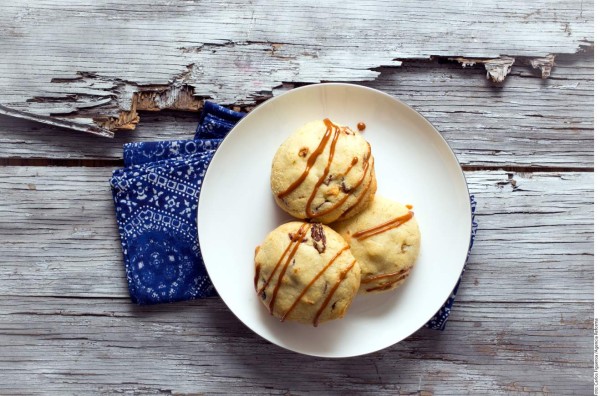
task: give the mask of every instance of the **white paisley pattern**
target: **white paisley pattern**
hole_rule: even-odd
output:
[[[139,304],[147,304],[185,300],[215,295],[214,289],[209,279],[201,257],[197,236],[196,214],[201,183],[214,150],[209,150],[202,153],[192,155],[185,159],[170,159],[131,167],[115,171],[111,180],[118,224],[123,248],[126,273],[131,297],[133,301]]]
[[[126,167],[154,162],[167,159],[184,159],[192,155],[212,150],[216,150],[223,139],[200,139],[198,140],[185,140],[129,143],[124,145],[124,162]]]
[[[198,243],[196,214],[200,189],[208,164],[223,138],[244,114],[235,112],[210,102],[205,102],[196,135],[194,140],[185,140],[131,143],[124,145],[124,158],[125,168],[115,170],[110,181],[112,188],[118,225],[120,234],[129,289],[132,301],[139,304],[150,304],[179,301],[217,295],[205,269]]]

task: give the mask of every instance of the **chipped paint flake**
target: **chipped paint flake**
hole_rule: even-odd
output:
[[[530,60],[530,63],[533,68],[541,70],[541,76],[544,80],[550,76],[551,70],[554,65],[555,55],[548,55],[543,58],[538,58]]]

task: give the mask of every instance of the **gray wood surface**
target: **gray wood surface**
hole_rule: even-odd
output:
[[[123,300],[98,298],[87,304],[72,298],[11,297],[4,297],[0,310],[2,321],[2,353],[0,364],[0,393],[37,393],[82,394],[86,393],[137,394],[307,394],[314,391],[318,394],[485,395],[587,395],[592,394],[591,364],[592,336],[591,303],[554,301],[546,303],[472,302],[463,301],[454,308],[452,321],[444,332],[423,329],[413,334],[410,338],[383,351],[366,356],[339,360],[313,358],[289,352],[260,339],[238,321],[220,300],[212,299],[183,304],[139,308]]]
[[[548,302],[557,299],[573,302],[590,301],[592,288],[591,257],[593,250],[592,219],[592,173],[535,173],[513,174],[502,171],[474,171],[466,173],[470,191],[477,196],[480,229],[469,265],[470,273],[461,295],[479,301]],[[72,168],[36,167],[0,167],[0,207],[4,208],[0,215],[0,256],[7,260],[0,270],[0,294],[75,297],[128,297],[122,258],[108,179],[113,168],[97,167]],[[36,248],[28,248],[34,241]],[[497,282],[501,273],[502,283]]]
[[[513,1],[405,2],[320,3],[190,1],[68,2],[30,0],[0,5],[0,115],[0,128],[0,394],[356,394],[447,395],[480,394],[588,395],[593,388],[593,61],[592,2],[559,0],[526,3]],[[108,179],[121,164],[123,142],[191,138],[197,122],[197,110],[204,97],[248,108],[298,85],[317,81],[352,81],[388,92],[421,112],[442,132],[463,165],[471,192],[477,196],[479,233],[446,331],[420,330],[401,343],[367,356],[337,360],[305,357],[269,344],[243,326],[218,298],[141,308],[129,302]],[[136,130],[118,132],[113,140],[59,127],[109,134],[105,127],[133,127],[140,116]],[[141,108],[189,110],[142,113]]]
[[[467,171],[469,185],[479,202],[478,218],[480,230],[447,331],[441,333],[423,330],[389,349],[366,357],[335,361],[303,357],[270,345],[244,327],[218,299],[153,307],[136,307],[129,302],[107,179],[113,168],[0,167],[0,239],[0,256],[5,261],[0,270],[0,336],[0,391],[30,393],[31,389],[75,393],[102,391],[152,393],[186,392],[302,394],[309,391],[414,394],[505,394],[509,392],[543,394],[587,394],[591,388],[593,263],[592,173],[586,172],[544,172],[513,174],[502,171]]]
[[[558,59],[552,75],[546,80],[535,78],[533,72],[525,66],[513,66],[513,75],[500,87],[491,86],[483,75],[457,65],[426,61],[405,62],[403,68],[384,68],[377,80],[366,85],[388,92],[418,110],[433,123],[450,143],[462,164],[472,166],[500,167],[505,166],[535,167],[548,166],[586,169],[593,166],[593,54],[583,54],[579,56]],[[114,139],[105,139],[0,116],[0,158],[106,159],[117,160],[122,158],[123,142],[168,139],[190,139],[197,124],[198,114],[174,112],[167,116],[160,113],[145,113],[136,131],[120,131]]]
[[[0,15],[0,52],[4,55],[0,65],[0,113],[110,136],[110,130],[134,128],[139,119],[138,110],[172,108],[194,110],[201,104],[201,98],[208,97],[223,103],[254,103],[258,97],[268,96],[285,82],[364,81],[377,78],[380,66],[399,66],[404,59],[454,58],[466,65],[477,63],[484,65],[488,76],[495,81],[503,81],[515,60],[528,63],[539,77],[551,73],[552,56],[575,53],[593,45],[592,0],[529,2],[484,0],[442,1],[323,1],[311,4],[292,1],[188,1],[184,2],[133,0],[125,2],[27,0],[3,5]]]

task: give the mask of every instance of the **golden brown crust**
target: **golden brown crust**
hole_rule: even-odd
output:
[[[343,317],[348,307],[357,293],[360,285],[360,269],[347,244],[343,238],[330,228],[319,223],[307,223],[295,221],[281,225],[267,236],[255,255],[255,288],[264,305],[269,309],[270,313],[281,320],[290,320],[315,325],[322,322]]]
[[[376,195],[374,199],[366,209],[350,219],[337,222],[331,225],[349,243],[352,252],[361,267],[361,285],[359,293],[370,293],[391,290],[402,284],[409,275],[417,259],[420,249],[420,231],[414,214],[404,205]]]
[[[309,219],[316,222],[329,223],[336,220],[345,212],[352,210],[352,214],[356,213],[371,200],[376,188],[373,157],[370,146],[362,136],[349,128],[340,126],[326,119],[308,123],[288,137],[278,150],[273,159],[271,175],[271,188],[277,204],[286,212],[299,219]],[[366,201],[358,205],[359,200]]]

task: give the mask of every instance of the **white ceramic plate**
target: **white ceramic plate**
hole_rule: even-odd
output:
[[[470,239],[471,219],[468,189],[460,166],[452,151],[440,134],[425,118],[405,104],[380,91],[350,84],[318,84],[295,89],[264,103],[239,122],[222,143],[208,169],[199,200],[199,238],[203,257],[210,276],[222,299],[239,319],[259,335],[277,345],[304,354],[327,357],[346,357],[370,353],[387,347],[404,339],[423,326],[441,307],[457,282],[464,264]],[[277,149],[287,136],[307,122],[327,117],[354,128],[360,120],[366,123],[365,138],[371,143],[380,195],[412,205],[422,233],[421,253],[411,275],[401,288],[381,295],[357,296],[344,319],[323,323],[318,328],[287,322],[281,323],[269,314],[256,295],[253,286],[254,265],[253,260],[254,250],[270,231],[291,218],[278,208],[271,194],[270,185],[271,161]]]

